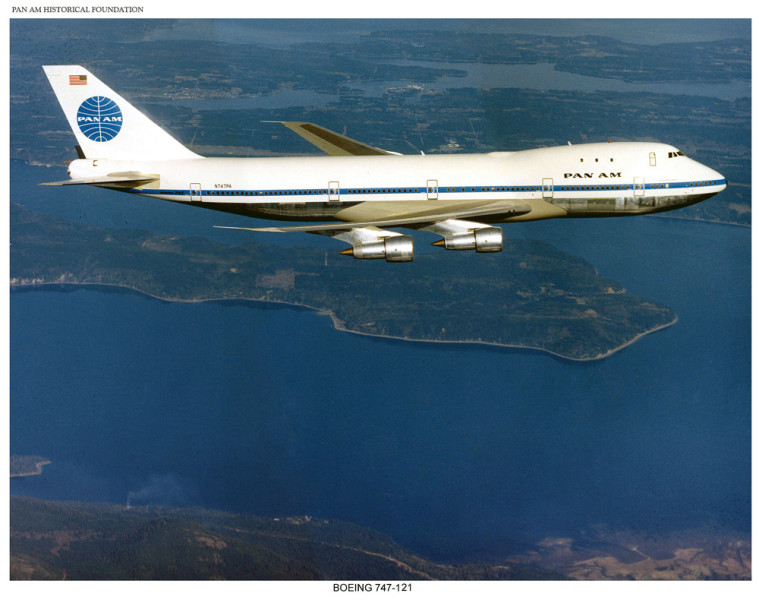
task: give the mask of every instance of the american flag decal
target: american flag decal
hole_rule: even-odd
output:
[[[87,85],[87,75],[69,75],[69,85]]]

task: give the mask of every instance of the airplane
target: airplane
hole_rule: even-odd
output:
[[[392,230],[398,228],[432,232],[441,238],[432,244],[448,250],[473,250],[480,253],[499,252],[503,246],[503,231],[494,224],[560,218],[627,216],[663,212],[695,204],[727,189],[725,176],[689,158],[672,145],[650,142],[605,142],[479,154],[402,155],[362,143],[309,122],[284,121],[280,123],[324,151],[326,156],[301,157],[217,158],[195,154],[80,65],[43,66],[43,68],[77,140],[78,159],[71,162],[68,171],[70,179],[42,185],[90,185],[215,210],[269,220],[297,221],[309,224],[277,227],[229,227],[259,232],[304,232],[329,236],[351,245],[340,253],[359,259],[384,259],[388,262],[408,262],[414,259],[414,237]]]

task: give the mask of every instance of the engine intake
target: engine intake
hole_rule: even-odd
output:
[[[386,238],[382,240],[355,245],[351,248],[339,252],[345,255],[351,255],[357,259],[379,259],[383,258],[388,262],[409,262],[413,260],[413,238],[410,236],[400,235]]]

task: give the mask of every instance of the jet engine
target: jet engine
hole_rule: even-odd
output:
[[[435,241],[432,245],[441,246],[448,250],[475,250],[479,253],[490,252],[498,252],[502,251],[503,245],[503,235],[502,230],[498,227],[484,227],[470,232],[447,235],[441,240]]]
[[[409,262],[413,260],[413,237],[404,235],[397,235],[374,242],[363,243],[354,245],[353,247],[340,252],[341,254],[350,255],[357,259],[379,259],[383,258],[388,262]]]

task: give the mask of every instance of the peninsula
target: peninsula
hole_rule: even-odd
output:
[[[37,456],[19,455],[10,455],[10,477],[24,477],[41,475],[45,465],[51,464],[51,461],[45,458]]]
[[[506,241],[500,255],[461,256],[454,253],[425,254],[401,273],[384,263],[356,261],[333,254],[322,255],[311,248],[282,248],[255,243],[231,246],[201,238],[186,238],[133,230],[110,230],[64,221],[52,216],[34,213],[14,204],[11,208],[10,289],[68,285],[118,286],[170,302],[257,301],[305,307],[330,316],[338,329],[361,334],[426,342],[471,343],[545,351],[569,360],[593,360],[608,356],[646,334],[675,323],[676,317],[670,308],[627,294],[620,285],[599,275],[593,265],[539,241],[515,239]]]

